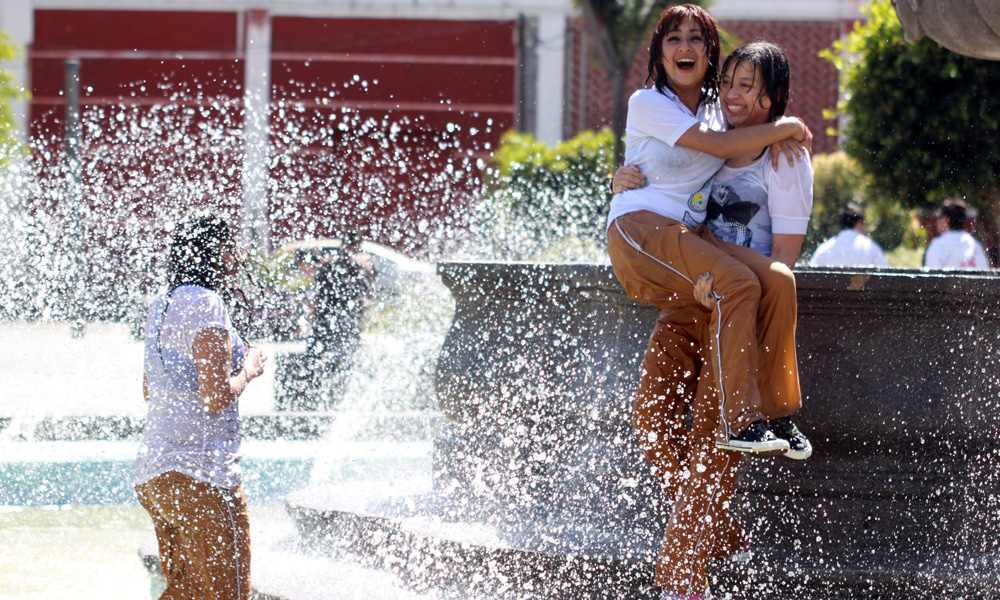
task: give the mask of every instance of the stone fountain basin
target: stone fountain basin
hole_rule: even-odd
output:
[[[437,400],[449,419],[435,441],[432,491],[397,501],[380,498],[345,500],[332,491],[288,499],[303,538],[332,552],[345,552],[392,570],[418,589],[443,588],[468,597],[651,598],[652,563],[668,507],[636,446],[629,420],[639,361],[657,312],[627,299],[607,266],[480,263],[445,263],[438,270],[456,300],[455,319],[441,352],[436,379]],[[994,438],[1000,422],[997,343],[1000,338],[1000,277],[990,272],[934,272],[922,270],[797,269],[799,308],[798,347],[805,404],[797,419],[816,444],[814,458],[800,464],[786,459],[745,460],[734,510],[753,538],[757,557],[746,567],[725,564],[714,567],[716,591],[735,599],[756,598],[767,591],[777,598],[908,598],[944,595],[1000,599],[997,513],[1000,494]]]

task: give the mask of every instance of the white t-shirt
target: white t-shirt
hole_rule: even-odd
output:
[[[749,165],[741,167],[723,166],[713,180],[707,211],[706,222],[716,236],[725,241],[748,247],[770,257],[772,246],[772,233],[804,235],[807,231],[813,203],[813,172],[808,155],[790,166],[783,160],[777,169],[772,168],[769,148],[765,150],[761,157]]]
[[[232,342],[232,372],[241,367],[247,348],[233,327],[223,299],[216,292],[194,285],[182,285],[173,290],[165,313],[166,294],[159,295],[152,303],[146,325],[144,370],[149,396],[148,411],[134,474],[134,483],[141,484],[169,471],[176,471],[198,480],[226,489],[231,489],[242,483],[239,463],[241,438],[237,401],[218,413],[213,413],[205,407],[199,395],[196,368],[192,347],[196,332],[206,328],[220,328],[228,331]]]
[[[934,268],[961,269],[989,269],[991,266],[982,245],[970,234],[964,231],[956,231],[950,230],[931,240],[925,253],[924,266]]]
[[[629,100],[626,128],[625,165],[638,167],[650,182],[647,187],[618,193],[612,198],[608,220],[608,226],[619,216],[636,211],[645,210],[695,226],[703,222],[711,178],[723,164],[725,160],[674,144],[685,132],[702,122],[715,131],[724,131],[726,127],[721,105],[718,101],[700,105],[696,116],[667,88],[662,94],[653,89],[642,89],[635,92]]]
[[[809,262],[810,266],[889,266],[883,251],[879,245],[868,237],[854,229],[842,229],[837,235],[825,241],[819,246]]]

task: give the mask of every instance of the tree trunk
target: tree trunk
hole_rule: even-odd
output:
[[[621,166],[624,161],[624,139],[626,120],[626,93],[625,86],[628,73],[626,69],[620,67],[612,72],[612,126],[615,142],[615,166]]]

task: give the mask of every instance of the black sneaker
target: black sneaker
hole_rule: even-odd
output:
[[[750,425],[737,436],[731,436],[726,442],[717,442],[716,446],[721,449],[748,453],[769,455],[786,453],[790,448],[790,444],[785,440],[774,435],[762,421],[756,421]]]
[[[804,460],[810,457],[812,453],[812,446],[810,440],[803,434],[789,417],[785,417],[777,419],[771,420],[769,426],[774,435],[782,439],[787,441],[790,447],[789,451],[784,454],[785,457],[797,460]]]

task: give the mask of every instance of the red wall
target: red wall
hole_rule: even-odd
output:
[[[276,242],[352,228],[404,249],[419,249],[430,241],[427,226],[460,220],[479,171],[464,166],[487,154],[514,120],[516,61],[512,22],[277,17],[272,17],[270,202]],[[49,167],[58,162],[64,130],[63,62],[72,56],[81,59],[81,87],[85,114],[85,193],[96,218],[121,224],[138,220],[142,228],[155,233],[189,206],[210,204],[235,215],[242,200],[242,150],[245,14],[234,12],[84,11],[37,10],[33,45],[29,48],[30,136],[50,148]]]
[[[462,224],[472,189],[478,186],[478,169],[468,169],[469,162],[487,155],[503,131],[514,125],[516,62],[512,22],[369,19],[329,19],[277,17],[273,21],[272,50],[272,102],[284,102],[296,110],[274,113],[271,126],[276,133],[293,124],[294,135],[275,134],[275,145],[288,160],[272,169],[277,237],[293,238],[302,218],[314,220],[323,236],[344,228],[354,228],[399,247],[421,246],[433,237],[433,226]]]

